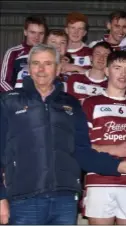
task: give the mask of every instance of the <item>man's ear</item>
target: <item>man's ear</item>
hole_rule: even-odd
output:
[[[109,31],[111,30],[111,23],[109,22],[107,22],[106,26]]]
[[[65,29],[64,29],[66,33],[67,35],[68,33],[68,28],[66,26]]]
[[[24,36],[27,36],[27,30],[25,28],[23,34],[24,32]]]
[[[93,59],[92,55],[89,56],[90,60],[90,61],[92,65],[92,59]]]
[[[87,30],[84,30],[83,35],[83,37],[85,37],[87,33]]]
[[[107,66],[104,70],[105,74],[107,78],[109,77],[109,73],[108,68]]]

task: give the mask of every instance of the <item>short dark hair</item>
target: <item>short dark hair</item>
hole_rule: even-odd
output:
[[[47,38],[51,35],[59,36],[64,37],[65,37],[68,43],[68,36],[64,30],[62,29],[53,29],[49,30]]]
[[[111,53],[112,51],[113,53],[113,50],[111,46],[108,42],[104,41],[99,41],[101,42],[97,42],[92,48],[92,53],[94,50],[95,49],[98,47],[104,47],[105,49],[109,49]]]
[[[49,34],[48,33],[48,25],[47,27],[46,21],[44,17],[40,15],[34,15],[26,17],[24,24],[24,29],[27,29],[30,23],[31,24],[43,25],[43,26],[45,30],[45,35]]]
[[[107,62],[107,66],[111,65],[113,62],[119,60],[120,61],[124,61],[125,60],[126,62],[126,52],[124,51],[114,51],[108,55]]]
[[[126,19],[126,11],[121,10],[117,10],[113,12],[108,16],[110,17],[108,17],[110,24],[113,20],[114,19],[118,19],[116,20],[122,19]]]

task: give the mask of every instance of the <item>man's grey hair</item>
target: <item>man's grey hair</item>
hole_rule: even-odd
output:
[[[39,44],[35,46],[31,48],[31,49],[28,55],[28,64],[30,64],[32,55],[38,52],[43,52],[47,51],[52,53],[55,57],[56,61],[56,64],[60,63],[60,55],[58,51],[57,52],[56,48],[50,45],[43,44]]]

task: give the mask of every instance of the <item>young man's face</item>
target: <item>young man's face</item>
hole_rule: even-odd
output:
[[[97,47],[93,50],[92,59],[92,67],[98,70],[104,71],[103,70],[105,69],[107,62],[107,58],[110,53],[110,50],[103,47],[103,46],[99,46]]]
[[[61,36],[50,34],[47,39],[47,44],[50,45],[54,46],[59,52],[61,57],[62,57],[66,54],[67,48],[67,38],[65,36]]]
[[[109,24],[107,26],[110,31],[111,38],[113,39],[113,43],[117,44],[121,44],[120,43],[125,36],[126,34],[126,19],[121,18],[119,19],[115,19],[117,18],[113,19],[111,23],[107,23]]]
[[[124,90],[125,93],[126,89],[126,60],[118,60],[114,61],[114,62],[110,64],[110,66],[106,68],[106,74],[109,78],[109,82],[110,86],[114,88],[115,89],[120,90]]]
[[[86,28],[86,24],[84,22],[80,21],[73,23],[69,23],[65,30],[66,30],[66,32],[68,35],[70,41],[75,42],[81,42],[83,38],[86,34],[87,33]]]
[[[40,51],[35,53],[34,53],[31,57],[29,64],[29,72],[33,80],[35,85],[38,87],[44,87],[46,88],[51,86],[56,76],[56,68],[57,70],[56,58],[52,52],[48,51]]]
[[[24,34],[26,38],[26,43],[31,46],[34,46],[38,44],[43,42],[44,41],[45,33],[45,29],[43,25],[33,24],[29,24],[28,28],[25,30],[24,29]]]

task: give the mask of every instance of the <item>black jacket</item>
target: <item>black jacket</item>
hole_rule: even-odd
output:
[[[115,175],[119,175],[117,172],[117,167],[119,163],[119,160],[113,158],[107,154],[100,154],[91,149],[88,133],[88,129],[85,116],[78,101],[71,96],[61,91],[60,85],[57,85],[53,93],[47,97],[45,103],[35,88],[33,83],[30,77],[25,78],[24,88],[14,90],[1,95],[1,136],[0,140],[1,144],[1,161],[2,167],[5,171],[6,191],[9,198],[26,197],[40,193],[54,191],[80,191],[80,167],[78,161],[85,171],[90,171],[108,175],[114,174]],[[1,184],[1,191],[0,195],[2,196],[3,188]]]

